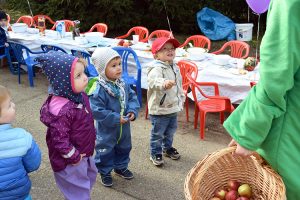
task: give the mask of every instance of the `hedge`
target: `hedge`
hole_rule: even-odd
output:
[[[216,10],[229,17],[234,21],[240,23],[247,22],[247,15],[248,7],[245,0],[75,0],[30,0],[31,7],[34,15],[42,13],[48,15],[55,20],[64,19],[81,20],[81,30],[84,31],[88,30],[94,23],[103,22],[109,25],[109,32],[125,33],[130,27],[139,25],[147,27],[151,31],[158,29],[168,29],[166,14],[164,7],[164,1],[167,8],[167,12],[170,20],[172,30],[176,33],[191,34],[199,34],[200,30],[197,25],[196,18],[196,13],[204,7],[209,7]],[[9,0],[7,3],[9,8],[21,10],[29,14],[29,9],[27,4],[27,0]],[[251,21],[256,22],[257,17],[251,14]]]

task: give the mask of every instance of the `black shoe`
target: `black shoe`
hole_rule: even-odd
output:
[[[114,171],[116,174],[117,175],[125,179],[129,180],[134,178],[133,173],[127,168],[125,169],[115,169]]]
[[[160,165],[164,164],[164,161],[161,154],[155,154],[157,155],[152,155],[151,154],[150,159],[153,163],[153,164],[157,166],[162,166]]]
[[[100,174],[101,176],[101,181],[102,185],[103,185],[107,187],[111,187],[113,184],[112,177],[110,173],[106,175],[102,174]]]
[[[171,147],[172,148],[163,151],[164,156],[168,157],[174,160],[178,160],[180,158],[180,154],[178,152],[175,148]]]

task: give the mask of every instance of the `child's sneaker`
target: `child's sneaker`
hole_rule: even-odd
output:
[[[157,155],[152,155],[151,154],[150,159],[153,163],[153,164],[157,166],[161,166],[164,162],[161,154],[155,154]]]
[[[168,157],[174,160],[178,160],[180,158],[180,154],[178,152],[175,148],[171,147],[172,148],[163,151],[164,156]]]
[[[127,168],[123,169],[115,169],[114,171],[116,174],[117,175],[125,179],[129,180],[134,178],[133,173]]]
[[[100,174],[101,176],[101,181],[102,185],[103,185],[107,187],[111,187],[113,184],[112,177],[110,173],[106,175],[102,174]]]

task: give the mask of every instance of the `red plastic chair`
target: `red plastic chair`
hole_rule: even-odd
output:
[[[96,29],[97,32],[102,32],[104,37],[107,33],[108,28],[106,24],[102,23],[96,23],[96,24],[92,26],[90,30],[87,32],[92,32]]]
[[[186,117],[187,123],[189,120],[189,102],[187,98],[187,95],[189,91],[190,86],[190,82],[187,78],[186,74],[188,74],[193,77],[192,78],[196,80],[198,73],[198,68],[196,64],[192,62],[183,60],[182,60],[177,63],[178,67],[179,67],[182,78],[182,85],[184,93],[186,98],[185,102],[186,112]]]
[[[34,22],[34,26],[37,27],[38,25],[38,19],[40,16],[45,18],[45,22],[48,21],[49,21],[49,24],[50,22],[53,26],[55,23],[56,22],[52,20],[49,16],[41,14],[37,15],[36,14],[33,18]]]
[[[133,27],[124,35],[122,35],[115,38],[119,39],[123,39],[128,37],[133,34],[139,35],[139,41],[142,42],[147,42],[148,40],[148,38],[149,32],[147,28],[140,26],[135,26],[137,27]]]
[[[190,74],[186,74],[187,79],[188,79],[191,84],[190,86],[192,90],[193,97],[196,104],[195,111],[194,126],[195,130],[197,128],[198,116],[200,112],[200,138],[204,140],[205,125],[206,117],[206,113],[214,113],[219,112],[220,114],[220,123],[223,124],[224,120],[224,112],[228,112],[230,113],[234,111],[234,108],[229,98],[227,97],[219,96],[219,91],[218,84],[213,82],[196,82],[196,81]],[[214,87],[215,92],[215,96],[209,96],[204,93],[201,89],[200,86],[210,86]],[[207,98],[204,100],[200,100],[198,101],[196,93],[196,89],[203,97]]]
[[[69,20],[57,20],[60,21],[64,21],[65,22],[66,32],[70,32],[70,28],[75,26],[73,21]],[[56,28],[57,23],[56,21],[54,25],[51,29],[51,30],[55,30]]]
[[[7,23],[8,31],[12,31],[10,24],[11,19],[9,14],[7,14]]]
[[[212,53],[215,54],[219,54],[223,52],[226,48],[230,48],[231,52],[231,56],[235,58],[244,58],[248,57],[250,49],[250,46],[246,43],[242,41],[238,41],[235,40],[227,42],[221,47],[222,48]]]
[[[11,19],[9,14],[7,14],[7,24],[9,24]]]
[[[200,35],[194,35],[189,37],[186,40],[180,47],[184,47],[189,44],[187,43],[193,42],[193,46],[196,47],[207,48],[209,51],[211,47],[211,41],[207,37]]]
[[[167,30],[156,30],[154,31],[149,35],[148,40],[152,38],[166,37],[169,38],[169,37],[173,38],[173,36],[172,32],[171,32]]]
[[[250,82],[250,86],[251,88],[257,84],[256,82]]]
[[[29,26],[27,27],[32,27],[34,22],[32,17],[30,16],[22,16],[15,22],[17,23],[22,22],[27,24]]]

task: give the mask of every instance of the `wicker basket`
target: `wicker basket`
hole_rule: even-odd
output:
[[[191,169],[186,178],[184,187],[186,200],[208,200],[213,197],[216,190],[225,187],[229,180],[236,180],[242,183],[247,183],[251,186],[253,193],[252,200],[286,200],[285,187],[281,177],[259,156],[244,157],[231,155],[235,151],[235,147],[230,147],[210,154],[200,161]]]

